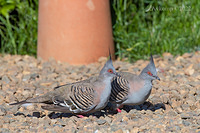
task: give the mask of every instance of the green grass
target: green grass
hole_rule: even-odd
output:
[[[122,58],[127,58],[130,62],[140,59],[145,59],[149,58],[150,53],[160,55],[165,52],[171,52],[173,55],[182,54],[186,52],[192,52],[200,48],[200,3],[198,0],[145,0],[111,0],[112,13],[113,27],[113,31],[116,50],[116,55]],[[22,55],[27,54],[36,56],[37,48],[37,31],[38,9],[38,0],[0,0],[0,39],[0,53],[20,54]]]
[[[181,1],[177,0],[170,1],[164,0],[137,0],[133,1],[123,0],[119,0],[117,1],[113,0],[113,8],[115,12],[114,20],[115,22],[113,28],[114,37],[117,51],[115,54],[121,58],[127,57],[129,61],[133,61],[139,59],[145,59],[149,57],[150,53],[160,55],[165,52],[169,52],[173,54],[173,55],[182,54],[186,52],[192,52],[200,48],[200,7],[200,1],[196,0],[185,0]],[[146,10],[151,9],[148,11]]]
[[[1,42],[0,49],[1,53],[19,54],[23,55],[27,54],[36,56],[37,37],[37,33],[38,7],[38,0],[0,0],[0,30]]]

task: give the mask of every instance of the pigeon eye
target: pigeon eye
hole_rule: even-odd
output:
[[[154,75],[149,71],[146,73],[151,76]]]
[[[109,73],[113,73],[113,70],[111,69],[108,70]]]

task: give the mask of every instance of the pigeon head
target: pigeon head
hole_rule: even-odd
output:
[[[150,63],[143,69],[140,75],[143,79],[147,79],[152,81],[153,80],[157,79],[160,80],[160,79],[157,75],[157,73],[153,58],[152,54],[151,56]]]
[[[100,74],[101,75],[112,77],[116,76],[116,71],[114,67],[113,66],[111,56],[110,56],[109,60],[105,63],[104,67],[101,69]]]

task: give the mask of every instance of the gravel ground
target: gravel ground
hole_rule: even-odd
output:
[[[144,104],[136,106],[125,106],[120,114],[109,110],[110,105],[100,112],[89,115],[83,118],[79,118],[74,115],[42,110],[40,104],[35,104],[28,106],[10,106],[7,104],[44,94],[57,86],[72,82],[78,81],[98,74],[103,65],[106,61],[106,58],[100,58],[98,62],[93,64],[78,66],[73,66],[66,63],[58,63],[51,58],[48,62],[28,56],[10,55],[0,56],[0,132],[54,132],[65,132],[69,133],[77,132],[81,133],[86,132],[104,133],[108,132],[121,133],[148,132],[200,132],[200,51],[195,53],[187,53],[182,56],[173,57],[171,54],[167,53],[163,54],[163,57],[154,57],[155,64],[159,71],[158,75],[162,81],[153,81],[153,89],[151,94],[147,101]],[[115,68],[120,71],[128,71],[138,74],[147,65],[149,61],[140,60],[132,64],[122,61],[116,60],[114,63]]]

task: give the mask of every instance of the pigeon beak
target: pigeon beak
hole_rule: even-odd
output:
[[[156,78],[156,79],[160,81],[160,79],[157,75]]]

